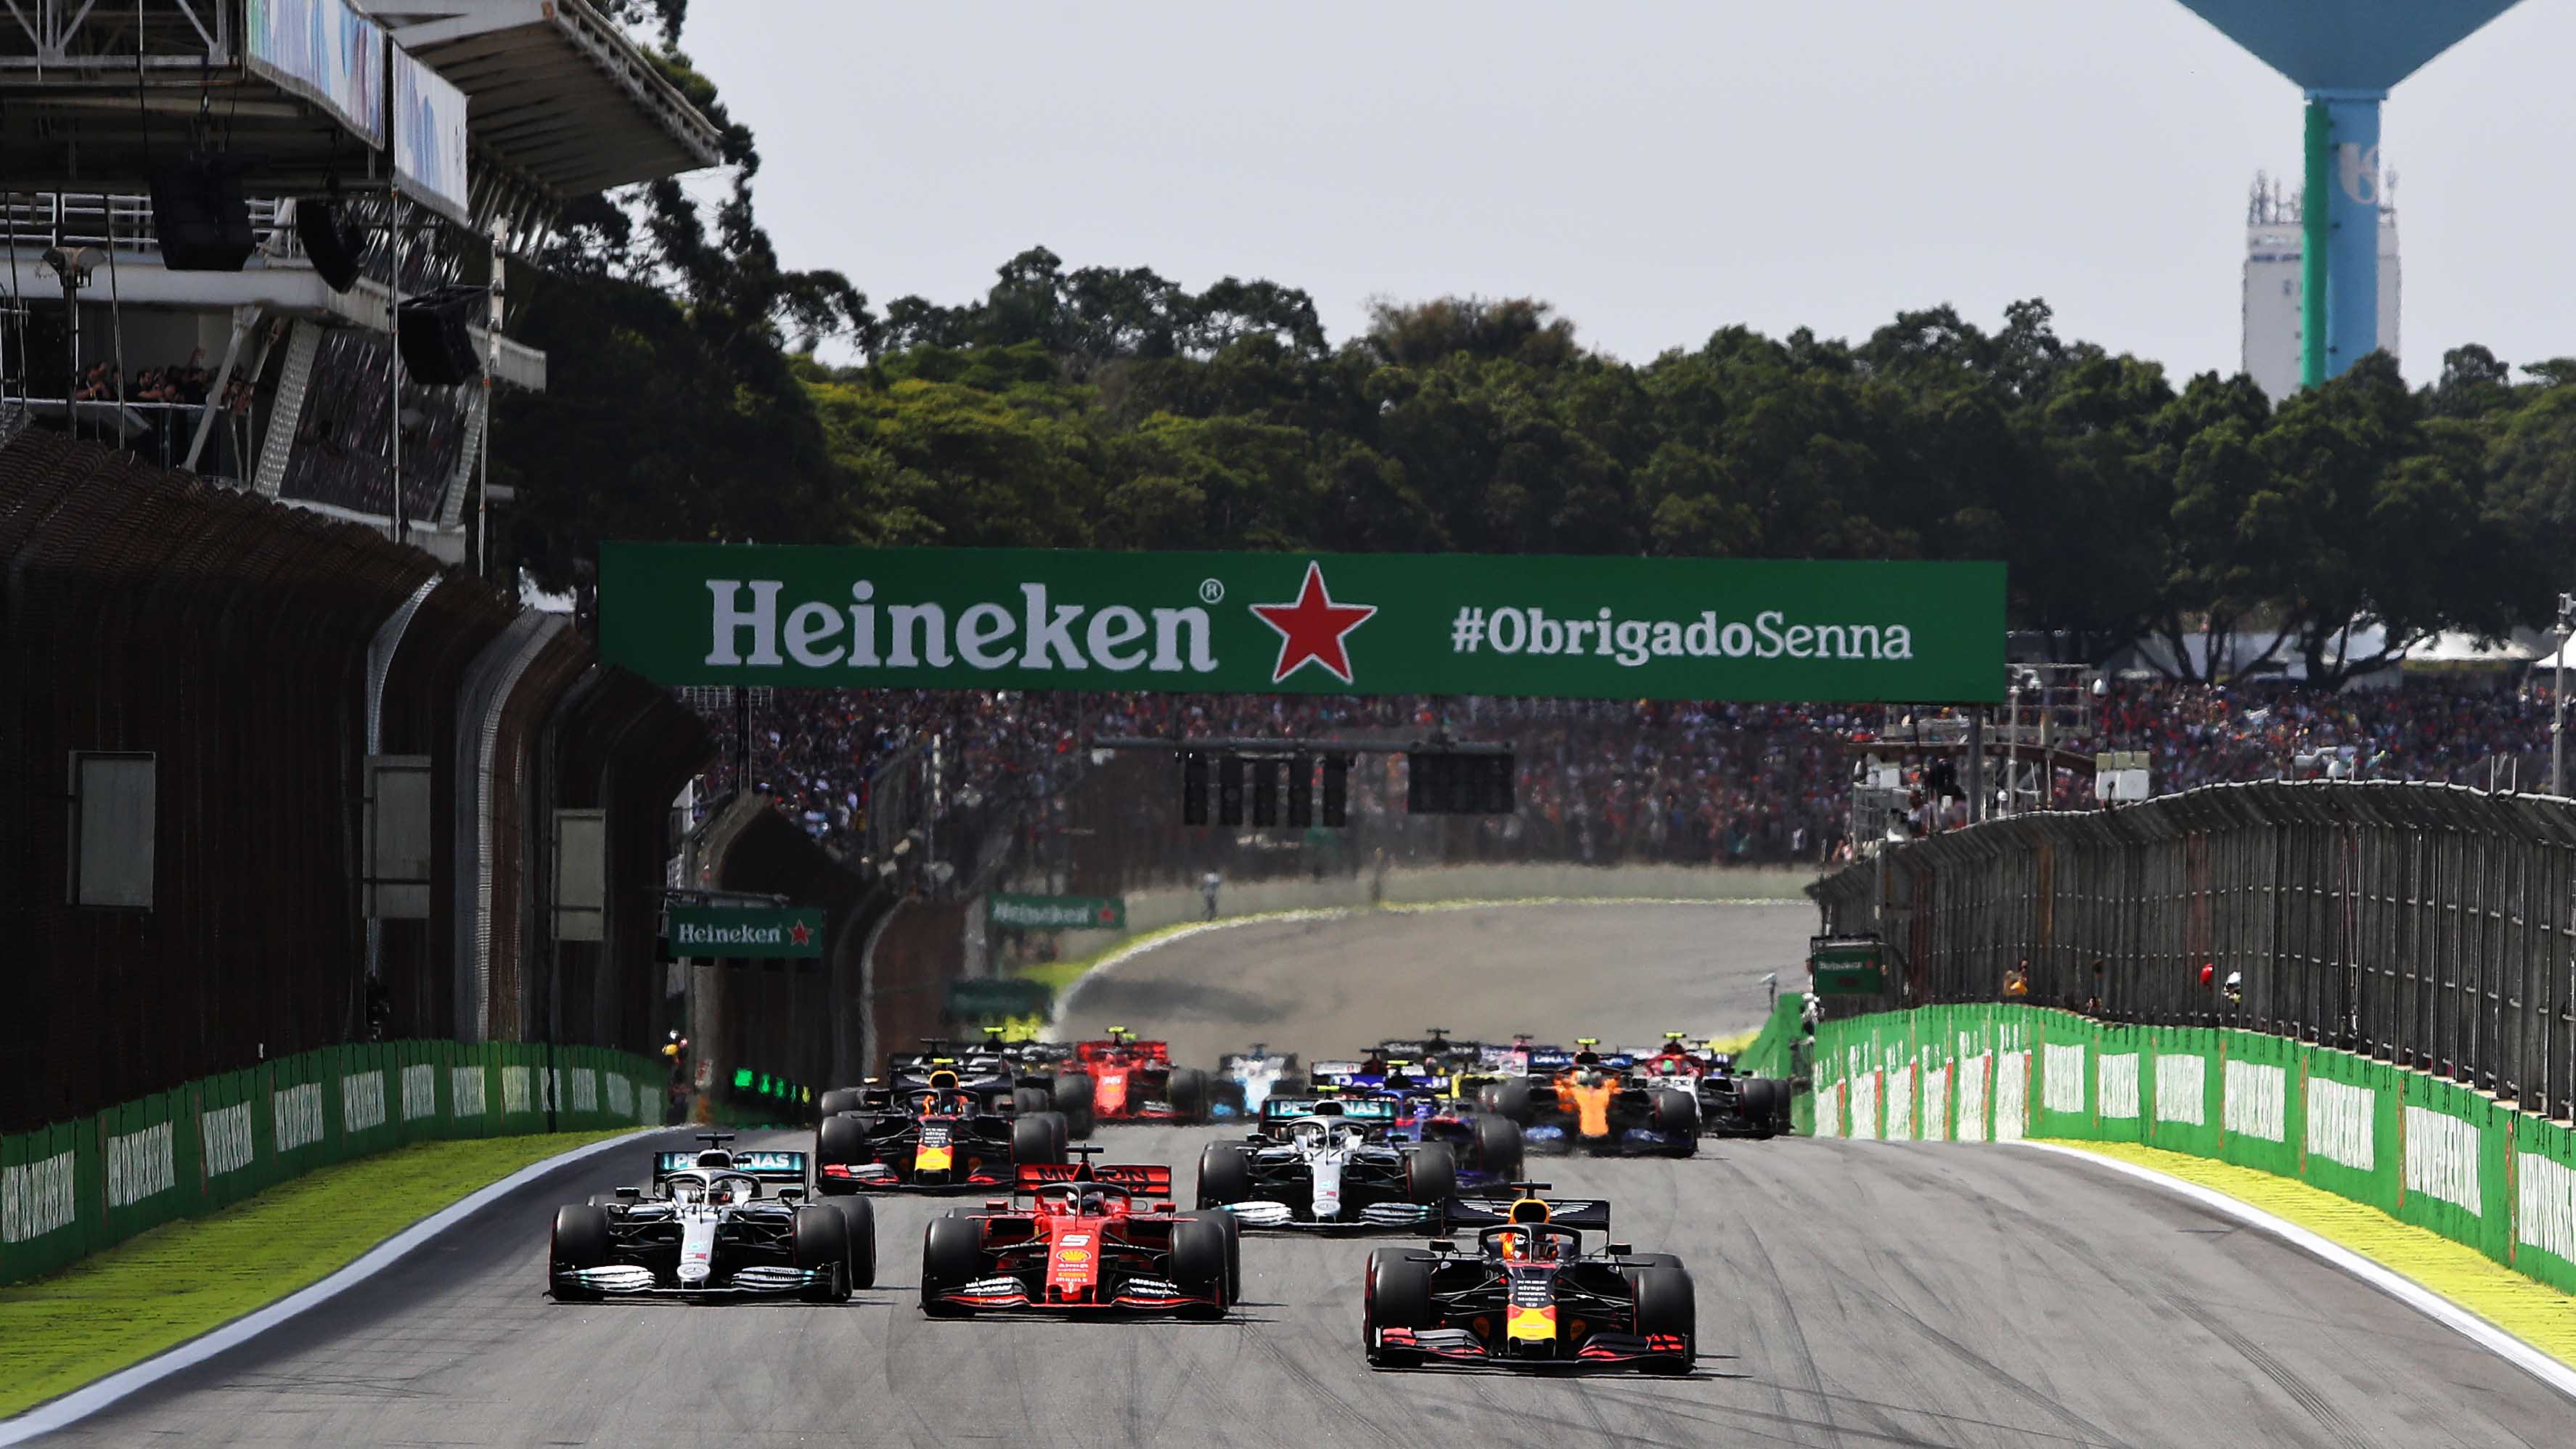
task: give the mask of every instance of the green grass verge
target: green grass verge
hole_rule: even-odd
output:
[[[168,1223],[49,1276],[0,1290],[0,1415],[13,1415],[184,1342],[324,1278],[413,1223],[532,1163],[581,1145],[635,1130],[630,1129],[424,1143],[311,1172],[207,1217]]]

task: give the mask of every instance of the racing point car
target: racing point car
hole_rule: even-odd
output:
[[[1680,1033],[1668,1033],[1665,1042],[1651,1054],[1641,1054],[1636,1062],[1641,1075],[1651,1082],[1690,1087],[1697,1099],[1702,1133],[1707,1136],[1768,1138],[1790,1130],[1791,1093],[1788,1082],[1735,1074],[1730,1055],[1716,1050],[1713,1040],[1693,1049]]]
[[[1054,1111],[1012,1112],[1007,1078],[988,1080],[982,1093],[967,1089],[957,1071],[939,1068],[929,1071],[926,1084],[885,1102],[875,1111],[850,1111],[826,1117],[818,1124],[814,1151],[816,1188],[825,1196],[871,1189],[947,1190],[1009,1187],[1019,1163],[1063,1163],[1069,1128],[1063,1115]]]
[[[1658,1374],[1688,1374],[1695,1355],[1695,1289],[1679,1258],[1668,1254],[1634,1255],[1627,1244],[1609,1242],[1598,1253],[1585,1251],[1584,1230],[1609,1234],[1609,1208],[1605,1200],[1545,1202],[1546,1183],[1515,1183],[1518,1199],[1461,1200],[1448,1205],[1453,1225],[1482,1224],[1471,1252],[1448,1240],[1432,1241],[1429,1250],[1381,1250],[1370,1255],[1363,1297],[1363,1342],[1369,1363],[1382,1369],[1448,1363],[1511,1367],[1631,1367]]]
[[[1265,1043],[1255,1042],[1246,1053],[1231,1053],[1221,1056],[1212,1087],[1211,1116],[1218,1118],[1259,1116],[1264,1102],[1274,1093],[1296,1095],[1304,1091],[1307,1079],[1295,1053],[1270,1053]]]
[[[1442,1207],[1456,1188],[1455,1158],[1444,1143],[1399,1146],[1377,1136],[1395,1121],[1399,1103],[1387,1097],[1343,1100],[1271,1097],[1264,1105],[1260,1132],[1244,1143],[1213,1143],[1203,1150],[1199,1166],[1197,1199],[1200,1209],[1221,1209],[1246,1226],[1346,1232],[1440,1224]]]
[[[1691,1091],[1645,1083],[1626,1074],[1626,1055],[1604,1056],[1592,1050],[1594,1043],[1586,1039],[1567,1068],[1542,1083],[1533,1078],[1527,1089],[1525,1139],[1531,1151],[1688,1157],[1695,1154],[1701,1127],[1698,1097]]]
[[[925,1236],[920,1291],[924,1314],[946,1318],[1002,1309],[1078,1315],[1094,1313],[1168,1313],[1187,1318],[1221,1318],[1240,1293],[1240,1229],[1221,1214],[1181,1215],[1170,1200],[1171,1168],[1159,1165],[1095,1164],[1089,1159],[1101,1149],[1083,1144],[1068,1150],[1081,1160],[1067,1165],[1031,1164],[1019,1167],[1014,1197],[989,1201],[981,1213],[959,1213],[932,1219]]]
[[[866,1202],[809,1203],[804,1200],[805,1153],[767,1150],[728,1151],[729,1133],[700,1134],[702,1151],[656,1153],[650,1187],[625,1187],[581,1205],[563,1206],[555,1215],[548,1261],[548,1290],[558,1302],[595,1302],[606,1296],[665,1296],[693,1300],[762,1295],[797,1296],[815,1302],[845,1302],[855,1289],[873,1286],[875,1253],[874,1212]]]
[[[1172,1066],[1166,1041],[1139,1040],[1124,1026],[1110,1026],[1106,1038],[1076,1043],[1070,1069],[1090,1078],[1093,1110],[1097,1122],[1144,1121],[1202,1122],[1209,1119],[1212,1096],[1208,1073],[1195,1068]]]

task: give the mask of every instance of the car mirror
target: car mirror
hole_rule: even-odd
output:
[[[776,1191],[775,1195],[780,1201],[793,1202],[803,1199],[806,1195],[806,1191],[803,1187],[791,1186],[782,1186]]]
[[[1454,1239],[1435,1239],[1430,1241],[1429,1246],[1432,1251],[1439,1253],[1453,1253],[1457,1251],[1458,1245]]]
[[[1000,1212],[1009,1210],[1010,1203],[1008,1199],[987,1199],[984,1204],[985,1210],[993,1212]]]
[[[639,1188],[631,1186],[615,1188],[615,1194],[619,1199],[631,1201],[639,1198],[642,1192]]]
[[[1620,1257],[1629,1256],[1633,1251],[1632,1244],[1614,1242],[1607,1245],[1607,1253],[1612,1256]]]

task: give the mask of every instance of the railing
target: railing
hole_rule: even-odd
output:
[[[1948,1002],[2023,1000],[2116,1021],[2234,1027],[2319,1043],[2461,1081],[2559,1118],[2576,1110],[2576,801],[2433,784],[2297,782],[2210,786],[2115,811],[2018,815],[1898,847],[1813,887],[1831,933],[1879,931],[1891,955],[1885,996],[1830,998],[1837,1015]]]
[[[160,252],[150,198],[144,195],[95,193],[0,193],[0,245],[37,249],[59,245],[110,247],[123,254],[157,256]],[[256,198],[246,203],[253,230],[262,236],[260,253],[270,259],[303,261],[304,253],[292,227],[292,202]]]
[[[209,410],[216,416],[194,470],[202,476],[239,482],[248,479],[254,456],[250,414],[207,403],[83,400],[71,404],[69,423],[62,398],[0,398],[0,410],[23,408],[26,422],[101,442],[165,468],[183,468],[199,426]]]

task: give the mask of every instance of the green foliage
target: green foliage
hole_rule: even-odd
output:
[[[878,315],[841,274],[786,270],[752,215],[756,149],[675,46],[686,0],[622,0],[613,14],[662,29],[664,72],[720,125],[733,191],[706,216],[671,182],[574,207],[518,327],[553,358],[550,393],[502,409],[500,481],[517,485],[516,547],[550,584],[573,578],[601,536],[1133,548],[1247,548],[1863,558],[2003,558],[2017,627],[2055,630],[2061,655],[2098,660],[2136,638],[2252,640],[2266,669],[2297,659],[2326,684],[2376,666],[2433,629],[2501,630],[2546,616],[2576,532],[2576,359],[2510,367],[2479,346],[2453,350],[2436,385],[2411,393],[2383,355],[2274,410],[2249,379],[2202,375],[2177,390],[2159,365],[2059,337],[2044,302],[2016,301],[1991,335],[1944,307],[1902,314],[1858,344],[1733,327],[1639,365],[1586,352],[1572,323],[1533,298],[1374,303],[1365,333],[1332,347],[1305,292],[1229,277],[1196,294],[1147,268],[1071,268],[1042,246],[1008,259],[983,297],[954,306],[903,296]],[[847,338],[869,361],[836,373],[809,356],[822,337]],[[2387,625],[2386,649],[2346,658],[2355,619]]]

